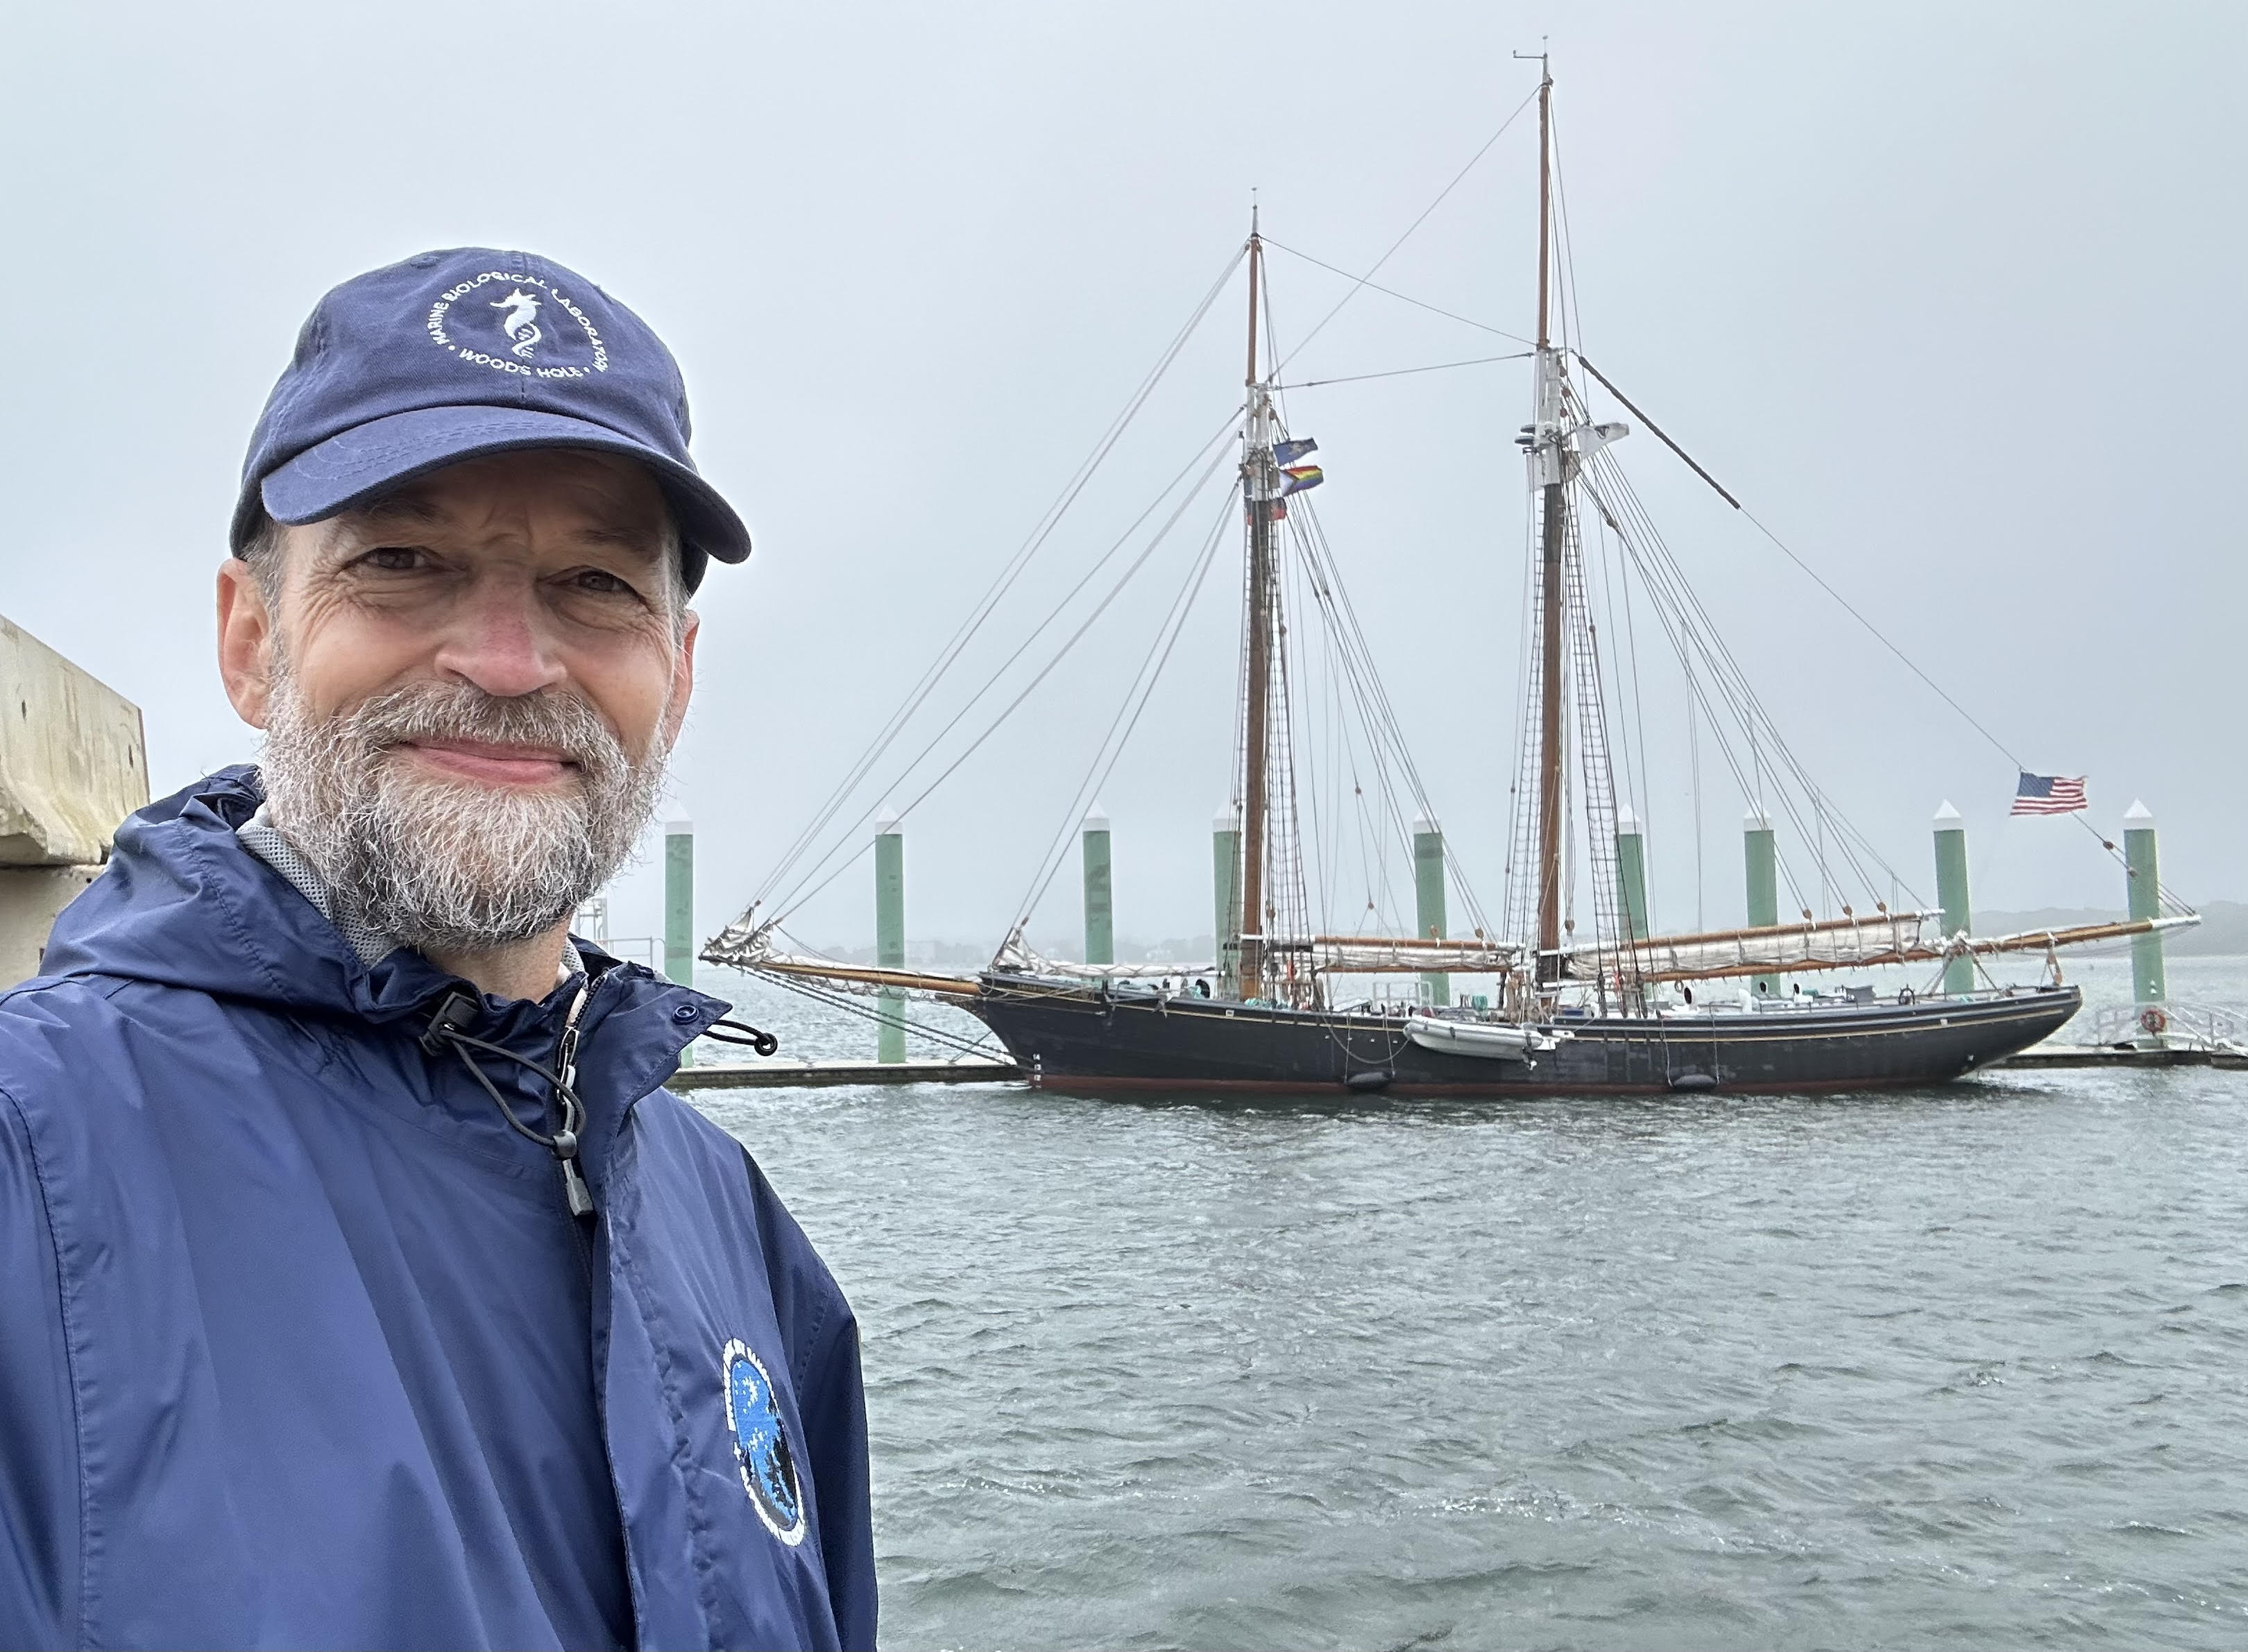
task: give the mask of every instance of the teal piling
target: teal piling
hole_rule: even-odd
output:
[[[1239,884],[1241,857],[1241,831],[1238,813],[1230,806],[1220,809],[1213,819],[1214,959],[1222,990],[1226,997],[1238,997],[1238,956],[1234,948],[1240,932]]]
[[[1447,935],[1446,878],[1443,838],[1438,822],[1424,815],[1414,821],[1413,841],[1416,901],[1416,933],[1419,937],[1442,939]],[[1421,975],[1422,998],[1432,1007],[1448,1007],[1450,1003],[1449,973],[1433,970]]]
[[[1966,840],[1962,816],[1947,799],[1934,816],[1934,847],[1938,898],[1943,912],[1944,940],[1972,930]],[[1947,960],[1942,982],[1946,993],[1959,994],[1973,991],[1974,968],[1971,958],[1963,956]]]
[[[1620,896],[1629,934],[1633,939],[1646,939],[1650,933],[1647,896],[1643,824],[1635,812],[1627,806],[1619,812],[1616,843]]]
[[[876,822],[874,845],[876,922],[876,962],[879,966],[901,969],[905,963],[903,840],[897,819],[885,811]],[[880,991],[878,1061],[898,1064],[905,1059],[904,996],[896,989],[884,988]]]
[[[693,986],[694,939],[694,838],[690,820],[671,820],[666,825],[664,962],[667,978],[681,985]],[[692,1045],[681,1052],[681,1066],[693,1066]]]
[[[2129,916],[2135,920],[2154,919],[2161,915],[2155,819],[2142,801],[2135,800],[2124,817],[2124,840]],[[2150,1018],[2149,1011],[2161,1011],[2167,999],[2162,936],[2158,932],[2132,937],[2134,996],[2141,1015],[2142,1044],[2160,1046],[2165,1042],[2157,1028],[2162,1024],[2159,1016]],[[2155,1019],[2156,1026],[2149,1027],[2148,1019]]]
[[[1744,835],[1748,924],[1751,927],[1771,927],[1779,922],[1776,845],[1771,819],[1759,809],[1752,808],[1746,812]],[[1757,997],[1776,996],[1779,983],[1776,975],[1759,975],[1753,977],[1752,989]]]
[[[1081,833],[1084,892],[1084,957],[1086,963],[1112,964],[1115,962],[1114,939],[1111,837],[1110,821],[1097,802],[1085,819]]]

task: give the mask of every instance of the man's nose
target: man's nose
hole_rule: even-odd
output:
[[[435,664],[443,675],[469,682],[494,697],[517,698],[561,684],[567,677],[532,580],[518,577],[490,576],[476,579],[463,595],[445,630]]]

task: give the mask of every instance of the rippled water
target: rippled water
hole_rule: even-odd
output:
[[[2248,1073],[1998,1073],[1942,1091],[1833,1097],[1526,1102],[1087,1100],[1000,1086],[702,1093],[699,1103],[749,1145],[836,1270],[864,1321],[887,1642],[898,1647],[2238,1645],[2248,1637]],[[789,1014],[752,990],[743,997],[805,1043],[854,1036]]]

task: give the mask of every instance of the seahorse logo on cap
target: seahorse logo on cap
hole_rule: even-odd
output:
[[[543,334],[536,321],[540,304],[536,297],[517,288],[503,299],[494,302],[490,307],[503,312],[501,321],[503,328],[511,341],[511,353],[522,360],[530,361]]]

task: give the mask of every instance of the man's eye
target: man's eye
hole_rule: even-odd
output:
[[[633,594],[633,587],[626,581],[609,572],[595,569],[580,571],[573,581],[580,589],[601,594]]]
[[[380,547],[367,552],[360,559],[361,565],[383,571],[400,572],[414,571],[426,565],[426,554],[420,550],[409,547]]]

